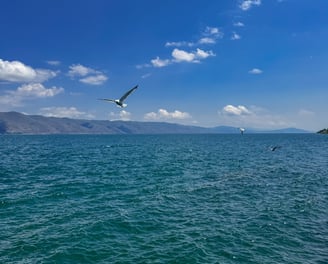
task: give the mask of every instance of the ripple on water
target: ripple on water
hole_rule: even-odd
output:
[[[0,263],[84,263],[238,263],[324,263],[328,258],[327,190],[328,184],[327,169],[328,159],[326,138],[313,135],[245,135],[241,137],[234,135],[164,135],[160,136],[3,136],[0,157],[1,174],[0,181]],[[268,151],[267,147],[274,144],[283,145],[277,152]]]

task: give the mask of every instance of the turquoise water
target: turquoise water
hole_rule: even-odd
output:
[[[97,136],[91,135],[25,136],[2,135],[0,157],[0,263],[328,263],[328,136],[313,134],[277,135],[247,135],[238,135],[107,135]],[[270,151],[269,147],[275,145],[282,146],[275,151]]]

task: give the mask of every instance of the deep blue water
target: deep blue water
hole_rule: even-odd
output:
[[[0,155],[0,263],[328,263],[328,136],[314,134],[272,135],[239,135],[98,135],[57,135],[45,136],[0,135],[1,148]],[[268,148],[275,145],[282,146],[274,152]]]

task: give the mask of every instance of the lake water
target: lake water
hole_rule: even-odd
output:
[[[39,136],[11,135],[0,135],[0,263],[328,263],[328,136],[315,134],[247,134],[241,135],[46,135]],[[281,146],[273,152],[269,148],[276,145]]]

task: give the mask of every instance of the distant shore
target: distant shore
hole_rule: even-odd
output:
[[[328,128],[324,128],[326,129],[323,129],[317,132],[317,133],[322,134],[328,134]]]
[[[49,117],[38,115],[28,115],[17,112],[0,112],[0,134],[32,134],[36,135],[53,134],[240,134],[240,127],[221,126],[211,127],[210,128],[204,127],[178,124],[174,123],[162,122],[125,121],[119,120],[114,121],[104,120],[89,120],[53,117]],[[293,128],[285,128],[274,130],[263,130],[252,128],[245,128],[245,134],[264,133],[312,133],[303,129]]]

